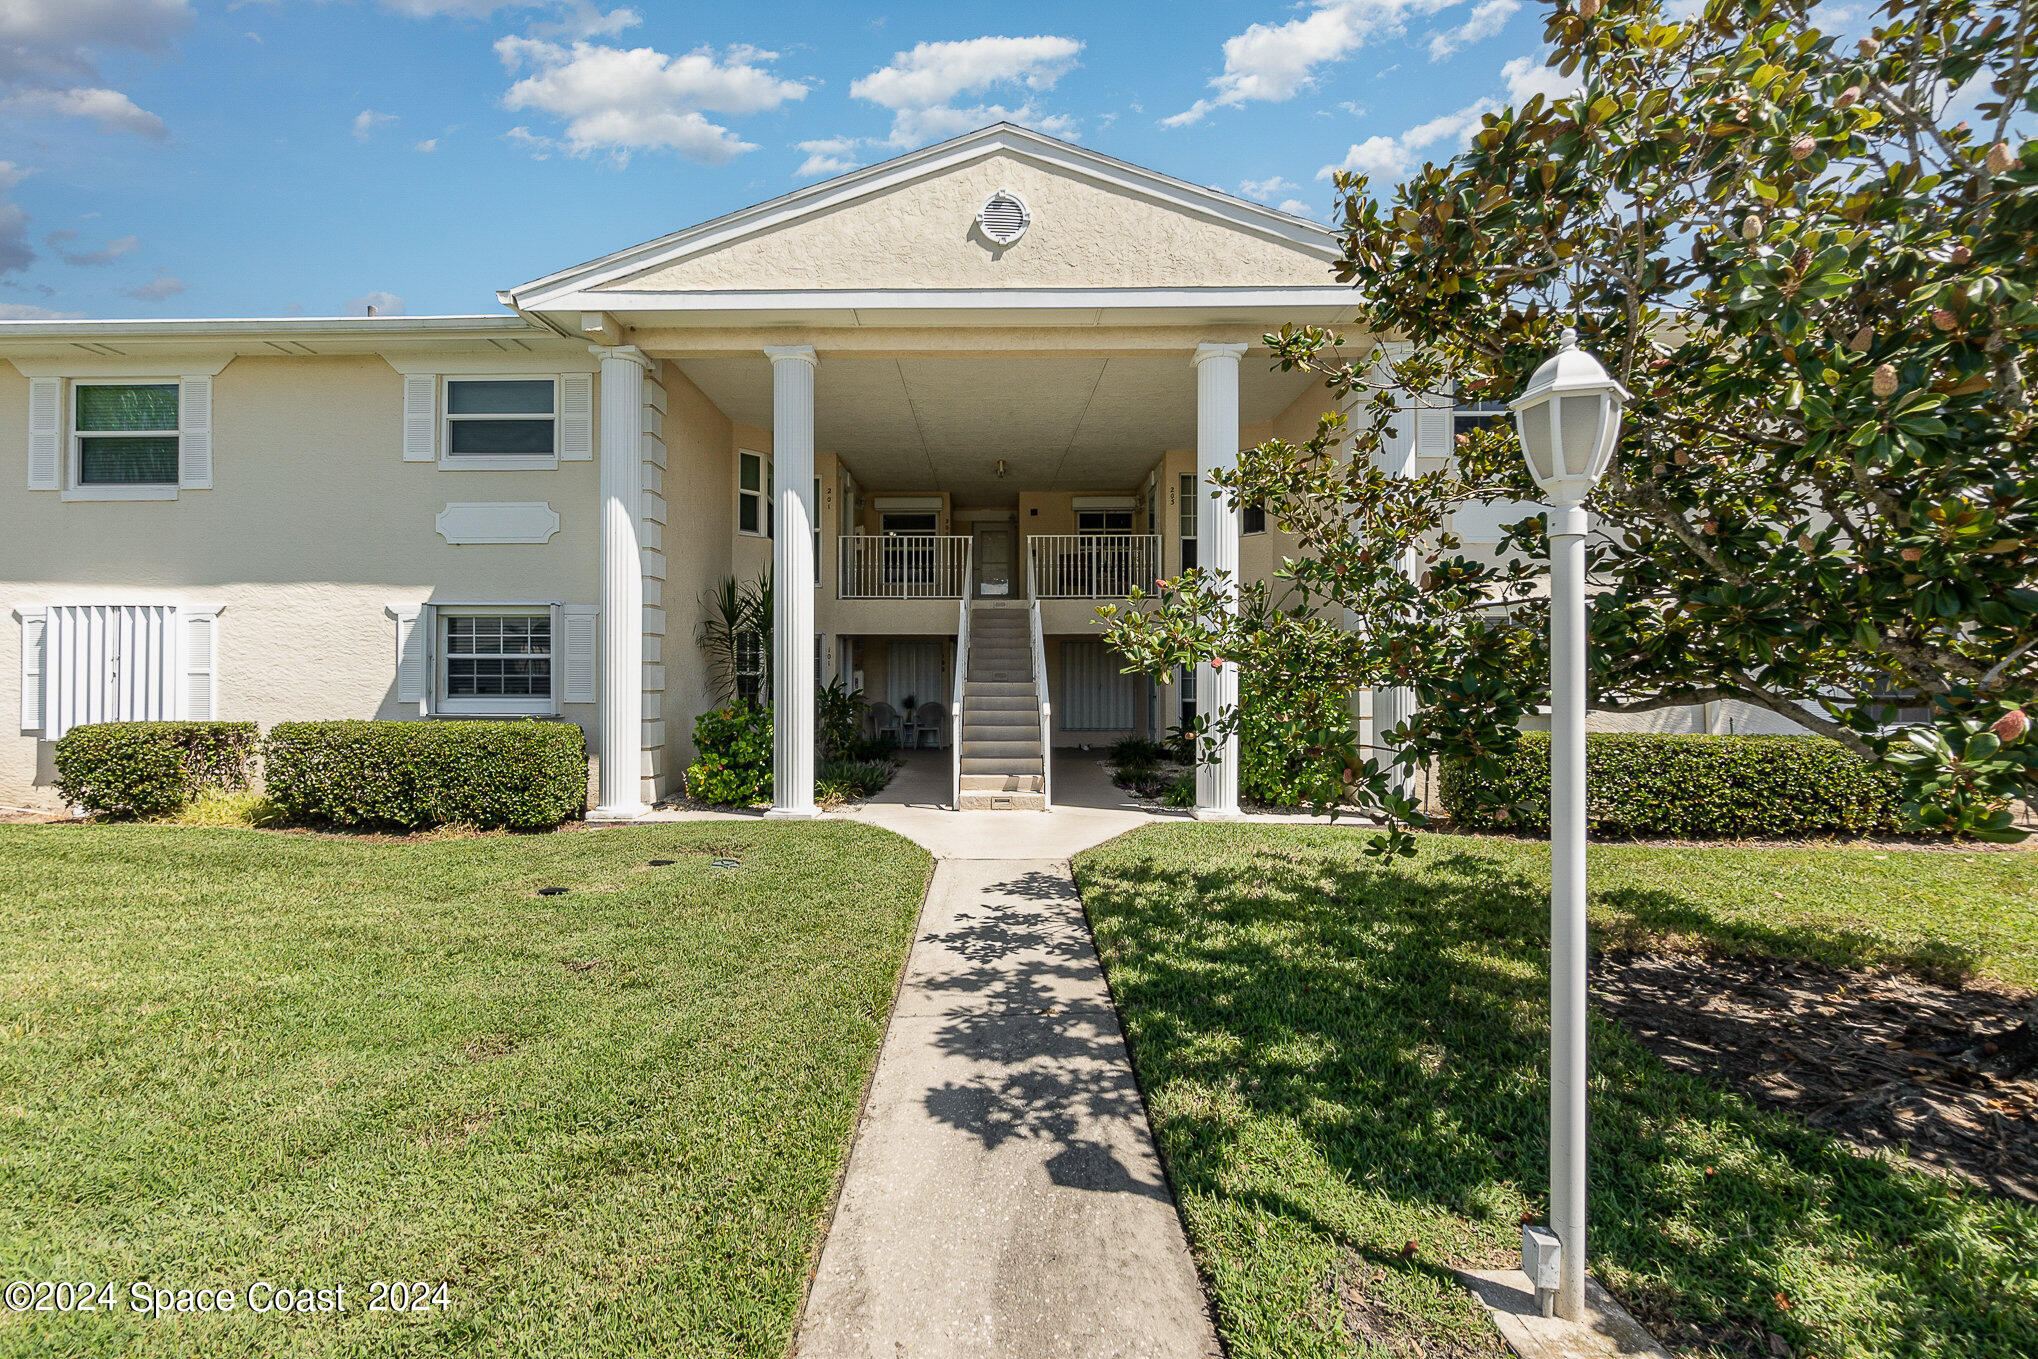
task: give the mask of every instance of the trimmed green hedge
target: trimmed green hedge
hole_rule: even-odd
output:
[[[535,828],[553,826],[584,812],[588,777],[585,739],[579,727],[571,723],[532,721],[330,721],[281,723],[272,728],[263,746],[266,791],[290,820],[346,827],[417,829],[454,822],[488,828]]]
[[[1609,835],[1732,838],[1888,831],[1901,825],[1901,779],[1895,770],[1868,765],[1835,741],[1817,736],[1722,736],[1596,733],[1587,736],[1588,817],[1593,829]],[[1498,770],[1481,776],[1465,762],[1446,760],[1440,770],[1439,800],[1456,824],[1475,829],[1546,833],[1549,828],[1549,734],[1524,733],[1513,757],[1497,761]]]
[[[72,728],[55,743],[56,789],[65,800],[94,813],[121,817],[164,816],[181,810],[207,788],[238,789],[247,787],[258,735],[256,724],[244,722],[132,722],[93,724]]]

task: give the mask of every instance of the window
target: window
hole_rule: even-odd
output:
[[[1248,504],[1241,510],[1241,534],[1246,535],[1265,534],[1267,527],[1266,511],[1262,504]]]
[[[1119,510],[1083,510],[1077,512],[1077,522],[1079,533],[1085,535],[1102,535],[1123,536],[1132,534],[1134,523],[1134,513],[1131,509]]]
[[[440,610],[439,712],[478,714],[549,714],[556,711],[553,695],[553,650],[552,619],[549,609],[537,611],[505,608],[482,610]]]
[[[1182,474],[1179,480],[1178,522],[1181,545],[1181,569],[1185,571],[1194,568],[1197,563],[1196,543],[1198,502],[1197,491],[1197,477],[1193,474]]]
[[[741,700],[761,703],[767,700],[768,689],[766,673],[767,651],[765,635],[759,631],[747,630],[735,634],[735,680],[737,697]]]
[[[906,535],[932,535],[937,533],[939,523],[938,512],[883,512],[880,517],[881,533],[887,536]]]
[[[179,384],[175,382],[74,382],[71,483],[77,488],[176,488],[179,478]]]
[[[772,536],[772,481],[770,460],[763,454],[745,451],[739,453],[738,530],[745,535],[768,537]]]
[[[1513,418],[1505,403],[1500,401],[1489,400],[1458,404],[1453,411],[1453,436],[1494,425],[1510,425]]]
[[[557,381],[553,378],[515,378],[466,377],[445,379],[445,465],[481,470],[557,465]]]

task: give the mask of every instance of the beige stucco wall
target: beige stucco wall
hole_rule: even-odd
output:
[[[1332,281],[1326,260],[1286,244],[1001,152],[965,166],[894,188],[770,232],[637,274],[614,285],[618,290],[744,290],[1028,287],[1033,288],[1329,285]],[[974,229],[974,216],[987,197],[1002,187],[1018,192],[1031,210],[1032,223],[1020,241],[1001,249]]]
[[[659,591],[668,621],[661,648],[665,685],[657,710],[666,723],[665,792],[679,791],[683,769],[696,757],[692,737],[695,718],[715,704],[713,681],[695,637],[705,615],[701,596],[733,572],[737,537],[735,531],[735,435],[730,420],[670,362],[662,367],[667,406],[663,424],[667,463],[663,478],[668,521],[660,531],[667,573]]]
[[[393,607],[430,601],[597,601],[596,463],[570,463],[542,472],[451,472],[401,459],[402,377],[380,358],[241,358],[223,368],[214,383],[214,489],[181,492],[175,501],[77,502],[26,489],[27,379],[0,362],[0,642],[0,709],[8,725],[0,743],[0,802],[51,807],[49,744],[19,733],[20,606],[58,603],[219,603],[218,716],[270,724],[283,720],[415,716],[415,707],[394,700],[397,635]],[[434,516],[450,501],[547,501],[560,517],[561,529],[544,545],[450,546],[434,530]],[[593,705],[571,705],[566,717],[591,728]]]

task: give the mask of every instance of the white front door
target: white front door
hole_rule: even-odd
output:
[[[1008,526],[980,527],[975,530],[973,550],[975,594],[981,598],[1000,598],[1013,596],[1014,530]]]

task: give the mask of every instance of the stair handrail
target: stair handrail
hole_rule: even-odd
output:
[[[952,808],[961,811],[963,724],[963,711],[970,636],[970,598],[966,589],[959,604],[958,638],[950,717],[951,726]]]
[[[1038,703],[1043,802],[1043,810],[1052,810],[1051,763],[1051,707],[1045,669],[1043,633],[1039,601],[1030,589],[1028,607],[1034,681]]]

